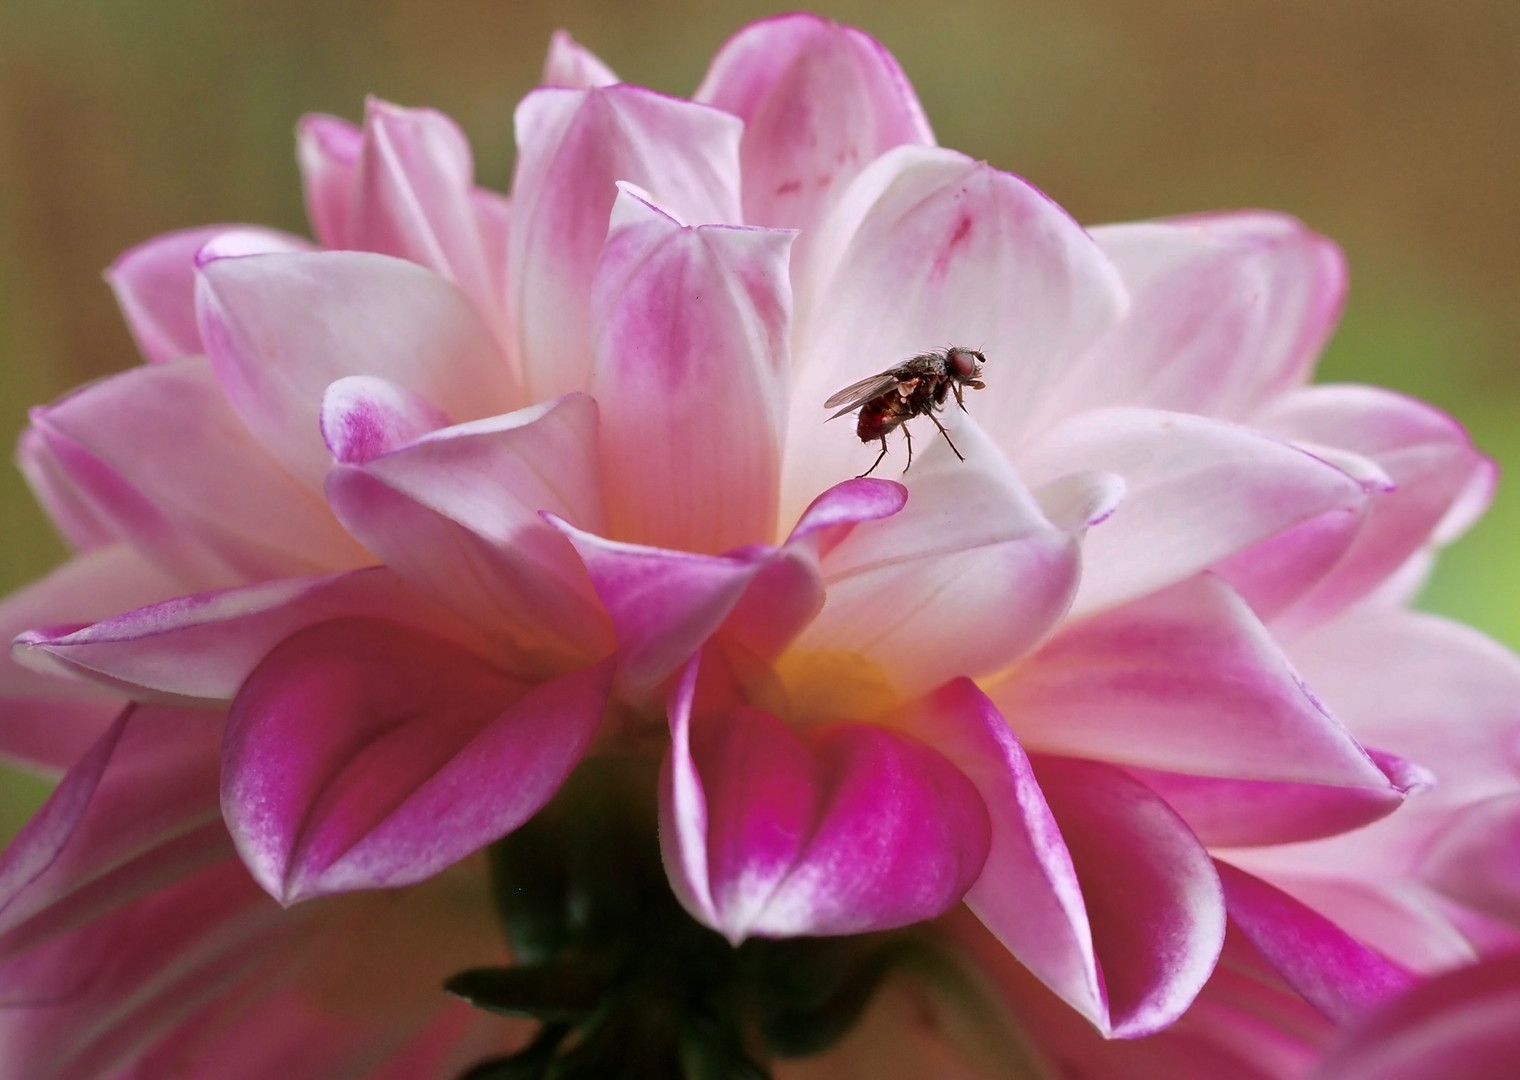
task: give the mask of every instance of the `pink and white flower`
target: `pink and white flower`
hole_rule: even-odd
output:
[[[1340,309],[1345,269],[1334,245],[1279,214],[1226,214],[1085,230],[1027,181],[938,146],[897,63],[864,34],[800,14],[754,24],[723,47],[691,102],[627,85],[564,36],[516,116],[518,163],[510,200],[475,186],[468,143],[442,115],[371,102],[362,128],[325,116],[302,122],[298,150],[317,243],[241,226],[174,233],[127,253],[109,275],[147,363],[34,411],[20,464],[77,556],[0,609],[18,644],[0,676],[5,753],[66,774],[56,796],[0,864],[0,976],[23,1003],[5,1051],[23,1072],[52,1044],[72,1076],[178,1057],[210,1076],[194,1040],[275,1011],[271,1055],[313,1039],[343,1056],[374,1029],[329,1024],[304,987],[269,970],[264,941],[299,950],[391,887],[400,907],[469,877],[467,858],[533,818],[588,753],[662,747],[661,841],[672,888],[693,917],[730,938],[859,933],[932,920],[964,901],[1012,958],[1104,1036],[1146,1036],[1177,1021],[1215,970],[1230,919],[1295,990],[1338,1020],[1404,983],[1406,971],[1345,932],[1350,928],[1408,964],[1427,943],[1406,925],[1395,944],[1276,862],[1387,815],[1387,845],[1471,799],[1515,789],[1513,764],[1469,757],[1514,730],[1508,699],[1447,698],[1461,738],[1431,746],[1413,713],[1378,711],[1380,689],[1433,663],[1472,663],[1496,684],[1514,677],[1512,657],[1402,608],[1418,568],[1484,508],[1493,470],[1448,417],[1384,390],[1305,384]],[[985,351],[987,387],[947,419],[964,460],[930,439],[897,481],[854,478],[875,453],[820,409],[830,391],[924,349],[952,343]],[[446,1075],[473,1019],[442,1007],[414,1012],[369,1075]],[[202,881],[227,901],[171,962],[128,926],[172,936]],[[57,996],[96,954],[120,981]]]

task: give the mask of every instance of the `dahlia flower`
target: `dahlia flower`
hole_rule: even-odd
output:
[[[859,1036],[913,1003],[895,971],[1042,1015],[1070,1046],[1020,1045],[1031,1067],[1123,1069],[1170,1046],[1210,1076],[1188,1025],[1226,1034],[1291,1013],[1307,1035],[1261,1073],[1301,1071],[1329,1030],[1401,990],[1470,930],[1455,915],[1394,921],[1364,896],[1425,887],[1399,859],[1475,801],[1517,790],[1514,761],[1489,752],[1514,733],[1515,660],[1469,631],[1405,610],[1430,555],[1482,512],[1494,471],[1455,423],[1424,404],[1372,387],[1306,385],[1343,300],[1344,264],[1334,245],[1290,218],[1256,211],[1084,229],[1028,182],[940,146],[896,61],[860,32],[799,14],[750,25],[724,46],[689,102],[628,85],[564,35],[515,115],[518,156],[510,199],[475,186],[469,144],[445,116],[370,101],[362,126],[311,116],[297,135],[314,241],[241,225],[187,230],[133,248],[108,273],[146,363],[35,410],[18,455],[39,500],[78,554],[0,608],[17,644],[1,675],[0,751],[62,776],[57,792],[0,861],[0,1060],[17,1076],[441,1076],[586,1075],[804,1075],[876,1053],[866,1074],[938,1075],[977,1067],[942,1031],[912,1051]],[[909,469],[896,434],[885,462],[821,407],[833,391],[915,354],[956,345],[985,354],[984,385],[922,436]],[[1411,693],[1435,669],[1474,675]],[[981,975],[924,957],[971,956]]]

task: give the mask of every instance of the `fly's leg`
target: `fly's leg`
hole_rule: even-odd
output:
[[[912,443],[910,430],[905,424],[901,429],[905,437],[907,446],[907,463],[904,468],[903,473],[905,474],[911,466],[912,456]]]
[[[959,382],[951,383],[952,388],[957,404],[963,412],[967,411],[964,406],[963,391],[961,384]]]
[[[933,422],[959,460],[964,461],[965,459],[951,439],[947,431],[931,411],[930,413],[926,413]]]
[[[887,446],[885,434],[880,439],[882,449],[870,468],[856,478],[865,478],[871,474],[884,458],[887,452]]]

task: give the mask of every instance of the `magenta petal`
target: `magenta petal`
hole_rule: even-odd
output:
[[[826,730],[806,746],[782,721],[757,709],[742,708],[718,716],[691,718],[695,663],[671,704],[672,749],[662,779],[662,846],[679,895],[692,913],[736,943],[750,936],[771,937],[859,933],[905,925],[938,915],[958,901],[979,875],[988,850],[988,814],[971,782],[947,760],[919,742],[873,726],[847,726]]]
[[[540,86],[582,89],[611,85],[620,82],[614,71],[561,28],[553,32],[540,81]]]
[[[1062,999],[1101,1029],[1109,1026],[1108,1003],[1094,948],[1091,926],[1071,856],[1022,747],[995,705],[969,680],[962,677],[937,690],[910,719],[910,731],[950,759],[976,786],[988,811],[992,828],[990,850],[981,876],[966,896],[966,903],[1011,954]]]
[[[1411,987],[1415,980],[1410,973],[1356,940],[1326,918],[1267,883],[1228,864],[1216,861],[1231,920],[1293,988],[1333,1021],[1343,1024],[1360,1016],[1383,1001]]]
[[[1167,1027],[1191,1004],[1213,969],[1224,940],[1226,917],[1223,891],[1209,855],[1181,820],[1148,788],[1116,767],[1076,759],[1040,757],[1034,763],[1039,783],[1060,825],[1081,886],[1108,995],[1111,1032],[1117,1037],[1139,1037]]]
[[[1428,784],[1429,778],[1410,765],[1409,771],[1390,770],[1386,787],[1236,779],[1131,767],[1127,770],[1159,794],[1179,815],[1207,847],[1248,847],[1285,844],[1339,835],[1388,816],[1403,805],[1403,796]]]
[[[791,298],[787,259],[793,236],[789,232],[720,226],[687,228],[625,187],[620,193],[592,289],[595,359],[589,386],[600,406],[601,465],[612,532],[631,542],[709,553],[775,538],[782,408],[788,374]]]
[[[301,118],[297,128],[297,155],[302,175],[307,214],[314,233],[324,247],[337,250],[354,249],[354,209],[358,164],[363,142],[361,130],[341,118],[318,114],[309,114]]]
[[[1342,725],[1311,695],[1267,630],[1229,587],[1210,575],[1202,575],[1144,599],[1067,626],[990,692],[1006,716],[1016,717],[1021,737],[1030,750],[1206,776],[1359,787],[1391,809],[1400,799],[1386,777]]]
[[[519,826],[548,800],[582,756],[601,717],[610,681],[610,663],[527,689],[448,641],[378,620],[347,619],[316,625],[287,639],[261,662],[240,691],[229,716],[223,775],[223,810],[240,852],[262,887],[286,904],[325,894],[421,881]]]
[[[738,144],[743,125],[725,113],[630,86],[619,85],[588,89],[541,89],[527,95],[515,113],[518,159],[513,191],[515,225],[510,236],[508,276],[529,401],[585,389],[592,359],[589,299],[594,268],[608,233],[609,218],[620,180],[635,184],[688,223],[740,222]]]
[[[195,258],[200,249],[219,234],[235,230],[257,234],[273,244],[291,248],[307,247],[305,240],[253,226],[217,225],[182,230],[158,236],[131,249],[119,256],[106,273],[106,278],[116,296],[130,331],[147,360],[158,362],[203,352],[195,311]]]
[[[442,614],[382,566],[329,576],[289,580],[173,598],[72,631],[36,631],[20,636],[16,649],[27,661],[45,667],[49,661],[64,669],[144,697],[230,701],[243,681],[271,648],[303,627],[346,616],[386,617],[435,633],[452,634],[467,642],[475,636]]]
[[[44,806],[0,856],[0,949],[11,952],[49,932],[47,927],[85,920],[231,854],[218,803],[222,718],[218,715],[130,705],[67,774]]]
[[[333,469],[325,486],[333,511],[352,533],[400,575],[492,636],[519,640],[524,648],[551,648],[582,658],[602,655],[610,646],[607,622],[574,549],[540,514],[547,511],[595,528],[602,523],[602,490],[595,457],[597,410],[593,400],[579,393],[501,416],[431,431],[396,446],[411,432],[433,420],[396,390],[350,379],[332,386],[324,402],[323,430],[349,460]]]
[[[617,633],[620,683],[631,693],[649,689],[681,666],[716,632],[772,556],[772,549],[748,549],[726,555],[704,555],[612,541],[549,517],[580,554],[598,596],[610,616]]]
[[[213,259],[201,266],[197,297],[200,326],[217,378],[236,413],[276,459],[316,489],[332,461],[319,432],[322,393],[335,381],[347,375],[376,375],[406,388],[457,421],[511,411],[518,404],[518,392],[508,366],[485,323],[457,288],[425,269],[402,260],[361,252],[322,252],[303,255],[256,255]]]
[[[1346,472],[1302,450],[1248,428],[1193,415],[1145,409],[1115,408],[1084,412],[1057,426],[1022,453],[1019,460],[1028,482],[1038,485],[1079,470],[1097,470],[1117,474],[1126,483],[1125,499],[1111,517],[1087,536],[1083,546],[1083,579],[1073,609],[1080,614],[1114,606],[1189,577],[1291,527],[1333,510],[1359,506],[1368,498],[1366,487]]]
[[[1357,1027],[1327,1055],[1312,1080],[1499,1080],[1512,1074],[1520,1056],[1520,1027],[1514,1020],[1520,1013],[1520,956],[1511,954],[1443,974],[1419,986]]]
[[[866,34],[807,13],[795,13],[752,23],[729,40],[718,52],[693,99],[731,112],[746,122],[741,154],[744,179],[744,220],[754,224],[809,230],[860,170],[885,151],[902,144],[934,145],[933,133],[908,80],[888,50]]]
[[[33,424],[76,493],[102,521],[169,572],[201,587],[319,571],[362,561],[363,554],[312,493],[293,478],[244,427],[226,401],[208,363],[196,356],[126,371],[88,386],[33,414]]]

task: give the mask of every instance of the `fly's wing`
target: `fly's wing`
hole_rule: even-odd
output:
[[[824,403],[823,408],[838,408],[828,419],[832,419],[850,412],[871,400],[895,388],[899,380],[895,372],[890,371],[877,374],[852,384],[830,396]]]

